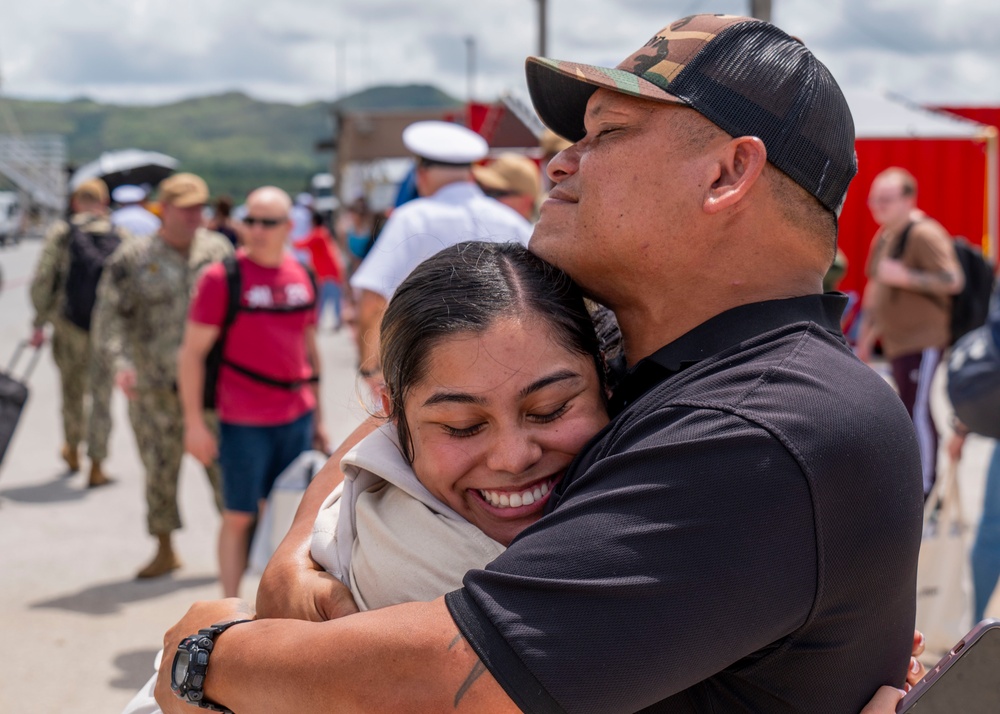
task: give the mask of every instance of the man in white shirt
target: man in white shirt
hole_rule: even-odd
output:
[[[143,188],[133,185],[122,185],[114,189],[112,193],[112,199],[121,206],[111,214],[112,225],[125,228],[136,236],[152,235],[160,230],[161,222],[159,218],[143,206],[143,202],[146,197],[146,192]]]
[[[480,135],[456,124],[439,121],[423,121],[408,126],[403,133],[403,142],[417,157],[416,186],[421,197],[395,209],[370,252],[351,279],[350,284],[357,294],[359,328],[358,333],[360,374],[375,387],[380,383],[380,367],[377,362],[378,328],[383,309],[398,286],[419,263],[446,247],[466,240],[513,241],[526,245],[531,233],[531,225],[514,210],[485,195],[473,179],[471,164],[487,156],[488,144]]]

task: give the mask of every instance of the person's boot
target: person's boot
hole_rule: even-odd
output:
[[[114,483],[114,479],[107,476],[102,470],[100,461],[92,461],[87,488],[96,488]]]
[[[75,472],[79,470],[79,461],[78,450],[76,447],[72,447],[67,443],[63,445],[61,452],[61,456],[67,465],[70,472]]]
[[[136,577],[139,579],[144,579],[158,577],[166,574],[180,567],[181,563],[172,549],[171,538],[171,534],[158,534],[158,550],[152,561],[139,571]]]

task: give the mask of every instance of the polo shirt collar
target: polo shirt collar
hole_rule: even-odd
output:
[[[827,293],[753,303],[733,308],[711,318],[637,363],[623,377],[611,401],[611,410],[614,415],[658,383],[690,366],[765,333],[797,323],[812,322],[843,339],[840,321],[847,302],[846,296],[840,293]]]

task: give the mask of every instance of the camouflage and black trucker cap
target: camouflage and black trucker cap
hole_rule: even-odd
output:
[[[693,15],[670,24],[614,69],[530,56],[525,66],[531,99],[542,121],[556,133],[575,142],[585,137],[584,118],[587,101],[599,87],[647,99],[691,107],[732,136],[757,136],[765,143],[768,160],[817,198],[828,209],[837,213],[856,170],[854,123],[846,100],[828,69],[799,41],[769,23],[745,17],[718,15]]]

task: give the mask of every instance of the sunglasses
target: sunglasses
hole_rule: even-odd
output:
[[[258,224],[264,228],[273,228],[283,223],[288,219],[282,218],[259,218],[248,216],[243,219],[243,222],[246,226],[251,227]]]

